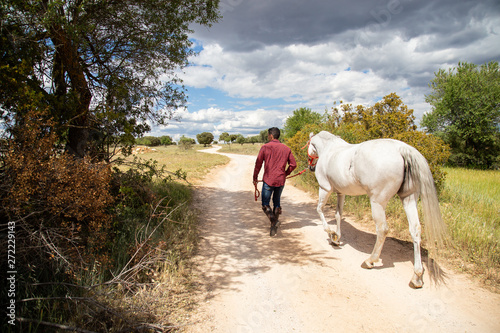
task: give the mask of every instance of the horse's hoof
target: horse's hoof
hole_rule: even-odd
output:
[[[329,233],[329,236],[331,244],[332,244],[336,246],[340,246],[340,243],[338,235],[335,233]]]
[[[420,279],[418,280],[414,279],[413,279],[409,282],[409,286],[413,289],[419,289],[423,287],[423,281]]]
[[[339,238],[340,238],[338,234],[334,231],[331,230],[327,231],[327,232],[331,241],[335,243],[338,243],[339,242]]]
[[[410,281],[409,286],[413,289],[419,289],[423,287],[423,282],[418,282]]]
[[[374,267],[373,263],[369,263],[366,261],[364,261],[361,265],[362,268],[366,269],[370,269]]]

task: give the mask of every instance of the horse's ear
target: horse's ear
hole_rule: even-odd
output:
[[[315,135],[314,134],[312,131],[309,136],[309,138],[311,138]]]

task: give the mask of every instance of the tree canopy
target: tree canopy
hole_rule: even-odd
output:
[[[323,121],[318,124],[307,124],[291,138],[286,141],[299,163],[304,163],[303,167],[307,167],[307,152],[302,148],[309,138],[309,133],[325,130],[341,137],[348,142],[354,144],[373,139],[386,138],[391,138],[403,141],[415,147],[422,153],[429,163],[436,184],[439,188],[443,185],[445,174],[440,168],[447,160],[449,156],[449,147],[438,137],[418,131],[412,109],[408,108],[397,94],[390,93],[372,106],[368,106],[347,104],[335,105],[330,112],[326,114]]]
[[[66,145],[68,151],[80,156],[88,154],[90,149],[100,150],[107,144],[118,141],[127,142],[149,130],[149,124],[163,124],[172,118],[174,110],[185,103],[184,89],[174,71],[186,65],[188,57],[193,54],[188,34],[192,23],[208,25],[218,20],[218,0],[195,0],[175,1],[153,0],[70,0],[64,1],[4,0],[0,8],[2,18],[0,66],[0,106],[4,111],[2,115],[4,123],[11,127],[16,126],[16,115],[22,111],[23,97],[36,95],[39,107],[49,109],[52,117],[56,122],[57,134]]]
[[[197,134],[196,137],[199,143],[204,145],[205,147],[213,142],[214,138],[214,136],[212,133],[208,132],[202,132],[204,133]]]
[[[293,111],[293,115],[288,118],[285,123],[283,130],[284,138],[290,138],[292,137],[307,124],[320,124],[322,120],[322,115],[313,111],[308,108],[303,107]]]
[[[432,111],[423,117],[422,124],[430,133],[434,133],[444,139],[452,148],[452,155],[449,160],[453,165],[486,168],[498,167],[500,161],[498,157],[500,153],[500,74],[498,62],[492,62],[479,66],[468,63],[459,63],[457,67],[446,71],[442,69],[435,73],[435,77],[430,84],[433,92],[426,96],[426,101],[432,105]]]

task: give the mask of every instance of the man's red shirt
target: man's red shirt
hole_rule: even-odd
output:
[[[275,139],[262,146],[257,157],[254,170],[253,180],[257,182],[258,175],[264,161],[264,172],[263,181],[270,186],[276,187],[285,185],[286,177],[297,167],[296,162],[290,148]]]

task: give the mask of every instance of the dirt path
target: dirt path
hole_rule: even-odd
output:
[[[260,202],[254,202],[251,178],[256,157],[227,154],[232,160],[227,166],[214,170],[196,192],[196,199],[202,212],[201,240],[197,263],[197,272],[203,284],[200,294],[200,306],[190,319],[196,323],[185,328],[185,332],[443,332],[500,332],[500,295],[485,291],[463,276],[449,272],[446,286],[435,286],[429,282],[428,273],[424,275],[424,288],[419,290],[409,288],[408,283],[412,275],[412,247],[388,238],[381,256],[382,264],[371,270],[362,269],[360,265],[371,252],[375,239],[374,233],[366,231],[347,218],[343,224],[342,239],[345,243],[341,248],[330,246],[316,211],[316,201],[309,195],[289,185],[285,187],[282,198],[283,214],[281,218],[282,224],[275,237],[269,237],[269,223],[262,211]],[[327,215],[332,222],[334,212],[330,209]],[[216,149],[206,151],[214,153]]]

